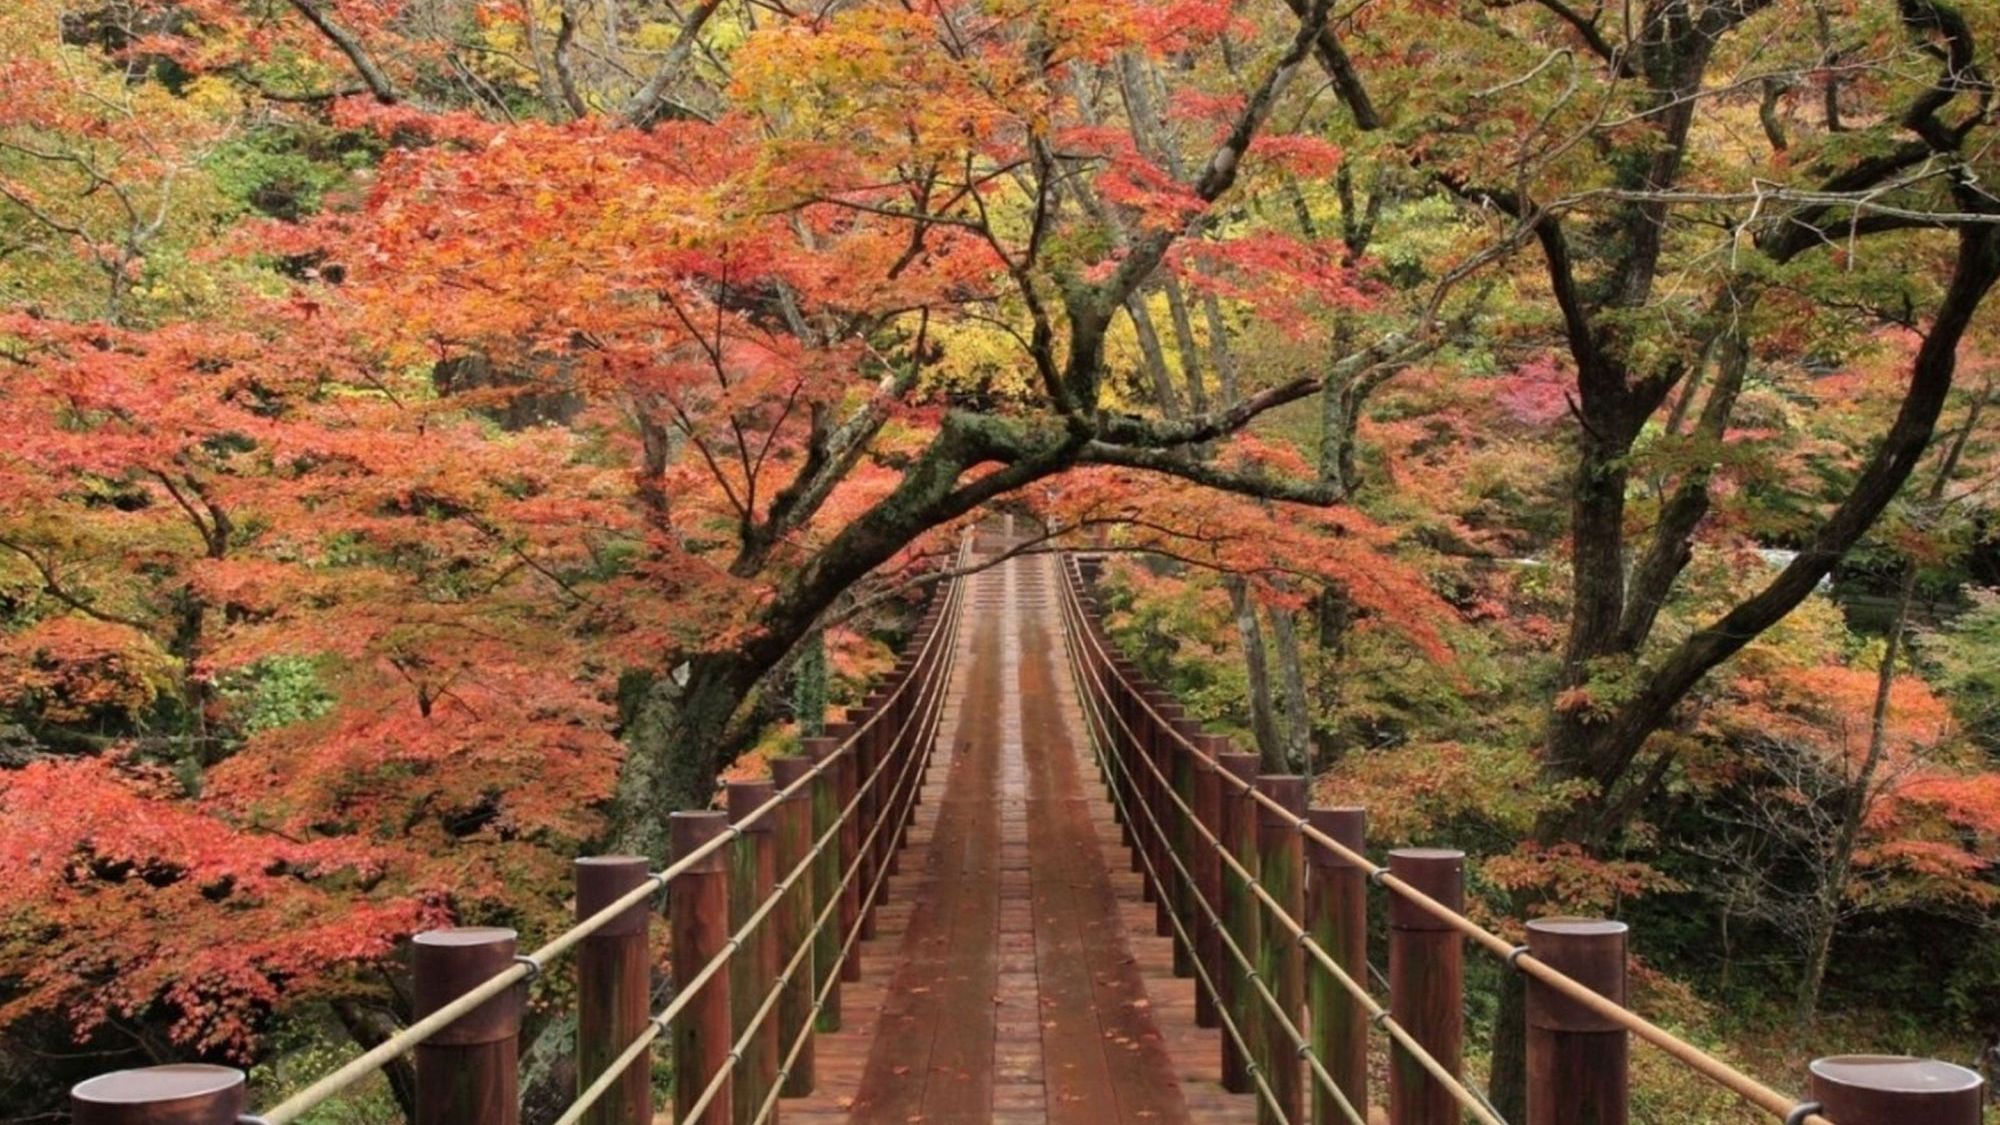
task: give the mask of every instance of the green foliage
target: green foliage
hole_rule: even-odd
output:
[[[1960,723],[1989,755],[2000,756],[2000,593],[1980,592],[1973,595],[1971,608],[1941,627],[1923,634],[1920,640],[1921,652],[1937,666],[1939,682]]]
[[[295,655],[278,655],[263,659],[248,667],[231,673],[221,686],[221,693],[238,715],[237,724],[245,735],[253,734],[322,717],[333,708],[336,698],[321,678],[315,661],[310,657]]]
[[[330,1023],[307,1018],[285,1021],[274,1038],[273,1048],[267,1059],[250,1069],[250,1087],[258,1093],[258,1104],[275,1104],[350,1060],[355,1048]],[[301,1125],[376,1125],[401,1119],[401,1111],[392,1095],[387,1079],[379,1071],[313,1109],[300,1118]]]
[[[365,147],[322,149],[315,134],[296,129],[265,128],[245,133],[220,148],[208,159],[207,168],[219,191],[242,208],[272,218],[295,221],[320,212],[328,192],[347,182],[354,170],[368,163],[374,155]]]

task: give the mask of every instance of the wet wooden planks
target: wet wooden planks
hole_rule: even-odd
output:
[[[1046,559],[1022,559],[975,576],[957,666],[928,786],[874,940],[863,945],[864,981],[846,986],[846,1025],[819,1040],[820,1082],[814,1097],[784,1103],[783,1120],[811,1122],[1056,1122],[1062,1125],[1253,1121],[1253,1100],[1221,1091],[1216,1033],[1194,1029],[1192,983],[1171,977],[1171,945],[1151,935],[1152,911],[1143,904],[1088,748],[1062,648],[1053,566]]]

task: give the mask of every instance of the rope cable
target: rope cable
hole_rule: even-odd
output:
[[[1188,886],[1207,919],[1270,1014],[1276,1018],[1323,1088],[1332,1093],[1351,1125],[1367,1125],[1365,1119],[1331,1077],[1303,1035],[1212,906],[1205,899],[1180,857],[1170,850],[1166,853],[1179,877]],[[1200,957],[1193,957],[1190,963],[1214,1001],[1218,1017],[1226,1023],[1237,1047],[1258,1077],[1266,1098],[1281,1118],[1290,1119],[1263,1081],[1252,1051],[1236,1028],[1217,987]],[[1115,757],[1104,753],[1111,736],[1108,724],[1103,723],[1098,704],[1087,690],[1078,693],[1085,703],[1093,751],[1100,769],[1109,774]],[[1167,918],[1183,944],[1190,949],[1196,947],[1178,914],[1170,911]],[[1135,823],[1120,789],[1115,785],[1108,788],[1127,823]],[[1142,848],[1134,849],[1157,887],[1162,882],[1149,854]],[[1155,837],[1165,842],[1164,829],[1152,810],[1140,804]],[[1072,652],[1071,671],[1081,684],[1077,663]],[[1120,766],[1117,774],[1129,781],[1131,775]]]
[[[1212,848],[1235,877],[1263,907],[1266,915],[1282,925],[1288,937],[1304,950],[1370,1013],[1370,1021],[1379,1027],[1472,1114],[1489,1125],[1505,1125],[1486,1098],[1467,1085],[1418,1043],[1412,1034],[1328,953],[1261,883],[1199,819],[1148,756],[1138,755],[1187,823]],[[1197,889],[1192,898],[1203,908],[1225,941],[1236,944]],[[1141,804],[1158,837],[1165,841],[1164,831],[1150,809]],[[1117,716],[1120,728],[1136,742],[1140,736],[1122,716]],[[1274,801],[1270,804],[1283,814],[1283,820],[1296,826],[1300,820]],[[1271,1006],[1278,1004],[1252,973],[1252,982]],[[1292,1036],[1298,1032],[1281,1011],[1274,1011]],[[1091,669],[1092,685],[1102,693],[1105,683]],[[1179,858],[1168,854],[1185,878],[1191,880]],[[1128,780],[1132,777],[1121,764],[1121,772]],[[1314,1058],[1316,1073],[1325,1073]]]
[[[829,845],[837,842],[844,826],[892,760],[885,756],[865,781],[857,783],[855,794],[804,854],[773,886],[770,893],[693,979],[660,1012],[650,1017],[646,1028],[571,1103],[555,1125],[575,1125],[644,1053],[699,990],[731,960],[743,941],[814,866]],[[851,883],[888,818],[879,818],[866,837],[857,844],[855,856],[802,941],[729,1052],[727,1065],[718,1071],[687,1116],[694,1119],[711,1102],[723,1079],[737,1068],[749,1039],[782,997],[799,965],[813,954],[817,937],[841,906],[839,893]],[[906,755],[888,804],[894,808],[903,796],[914,763],[929,758],[928,732],[934,732],[955,658],[955,647],[946,646],[934,674],[926,675],[912,712],[897,729],[894,742],[901,743],[914,725],[921,754]],[[962,608],[962,583],[954,582],[946,609],[932,635],[954,635]],[[813,780],[836,757],[830,756],[775,798],[757,808],[759,813]],[[882,864],[856,919],[856,929],[870,907],[889,865]],[[849,945],[843,945],[834,963],[844,960]],[[930,658],[929,639],[918,663]],[[805,1032],[812,1034],[812,1019],[806,1020]]]
[[[1366,855],[1346,846],[1307,823],[1297,828],[1301,835],[1347,863],[1369,870],[1371,881],[1386,888],[1522,972],[1597,1015],[1611,1021],[1749,1103],[1785,1120],[1801,1104],[1617,1003],[1532,955],[1516,955],[1514,945],[1372,862]],[[1289,820],[1294,814],[1249,783],[1233,776],[1163,718],[1111,662],[1110,654],[1088,629],[1079,629],[1103,664],[1117,678],[1140,709],[1177,745],[1215,770],[1222,781],[1250,799]],[[1814,1111],[1799,1119],[1799,1125],[1835,1125]],[[1065,571],[1066,608],[1076,596],[1075,586]],[[1082,618],[1080,603],[1073,611]]]
[[[929,677],[918,677],[914,672],[897,683],[879,707],[828,755],[791,785],[778,792],[724,832],[647,877],[646,881],[529,953],[516,958],[513,964],[289,1097],[261,1116],[266,1125],[290,1125],[309,1111],[429,1039],[454,1022],[517,983],[535,977],[559,957],[723,847],[850,752],[917,679],[926,681],[919,691],[927,690]],[[950,595],[951,605],[922,641],[915,665],[921,669],[960,610],[963,583],[954,581]],[[899,740],[914,715],[896,732]]]

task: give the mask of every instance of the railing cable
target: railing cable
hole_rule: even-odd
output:
[[[575,1125],[712,978],[724,969],[747,940],[838,837],[867,794],[892,763],[886,756],[856,788],[855,793],[807,852],[726,940],[723,946],[631,1043],[566,1110],[555,1125]],[[753,1033],[774,1008],[799,964],[812,955],[814,940],[841,905],[838,893],[832,893],[804,940],[731,1047],[726,1066],[719,1070],[684,1117],[697,1120],[739,1063]],[[897,741],[914,726],[919,745],[935,723],[953,663],[952,651],[948,647],[935,675],[928,676],[909,718],[898,728]],[[864,839],[857,844],[854,857],[834,891],[843,891],[860,871],[888,818],[879,818]],[[919,754],[904,754],[902,770],[889,797],[892,808],[902,799],[911,770]],[[939,618],[938,631],[955,630],[960,608],[954,591],[954,604]],[[880,871],[856,917],[855,929],[872,903],[882,875]],[[720,839],[732,839],[734,833],[725,833]]]
[[[1283,926],[1289,940],[1306,952],[1352,994],[1371,1019],[1475,1117],[1489,1125],[1507,1125],[1486,1103],[1422,1046],[1344,968],[1312,939],[1309,932],[1285,910],[1260,882],[1199,819],[1152,760],[1140,755],[1162,790],[1180,812],[1185,823],[1195,830],[1264,908],[1265,912]],[[1140,806],[1160,842],[1169,845],[1163,850],[1190,891],[1189,899],[1198,904],[1217,934],[1245,970],[1247,978],[1298,1049],[1318,1083],[1349,1108],[1350,1120],[1359,1118],[1297,1026],[1254,969],[1177,854],[1154,812],[1140,801]],[[1089,674],[1091,681],[1079,695],[1089,700],[1092,712],[1100,711],[1097,696],[1106,686],[1086,661],[1075,661],[1072,666]],[[1137,732],[1112,708],[1103,708],[1111,712],[1128,738],[1137,739]],[[1119,772],[1128,782],[1134,778],[1121,762]],[[1114,737],[1108,723],[1102,723],[1106,742]]]
[[[1368,1124],[1328,1073],[1302,1033],[1210,903],[1200,893],[1195,879],[1179,856],[1169,847],[1164,853],[1241,972],[1243,979],[1253,987],[1268,1013],[1277,1020],[1322,1087],[1333,1095],[1351,1125]],[[1255,1062],[1255,1052],[1245,1043],[1202,959],[1193,957],[1190,966],[1216,1002],[1217,1017],[1228,1024],[1233,1040],[1246,1059],[1246,1070],[1257,1077],[1261,1092],[1281,1119],[1290,1117],[1262,1079],[1263,1068]],[[1107,776],[1115,772],[1129,783],[1133,776],[1105,750],[1113,737],[1108,725],[1103,722],[1098,701],[1088,690],[1078,692],[1085,705],[1094,756]],[[1134,849],[1156,888],[1164,885],[1148,852],[1142,847]],[[1177,912],[1168,913],[1169,922],[1185,947],[1193,950],[1194,944]],[[1136,823],[1118,785],[1109,786],[1112,797],[1126,823]],[[1155,837],[1166,843],[1165,829],[1151,809],[1139,804]],[[1074,652],[1070,660],[1072,675],[1084,687]]]
[[[808,772],[748,813],[726,831],[646,877],[646,881],[474,987],[291,1096],[260,1116],[265,1125],[290,1125],[307,1112],[416,1047],[514,985],[541,973],[549,964],[725,846],[819,776],[867,736],[915,680],[926,679],[913,672],[898,682],[879,706]],[[950,612],[942,614],[919,648],[914,667],[923,668],[958,613],[963,582],[952,583]],[[705,983],[710,974],[706,966],[698,982]],[[907,718],[897,737],[910,727]]]
[[[744,1050],[766,1018],[775,1010],[792,976],[812,951],[811,940],[802,943],[766,993],[760,1007],[746,1020],[744,1028],[732,1045],[727,1066],[717,1072],[684,1116],[688,1120],[697,1120],[722,1088],[726,1078],[742,1061]],[[860,929],[860,919],[872,908],[887,873],[888,864],[882,864],[876,871],[862,899],[855,924],[850,928],[835,963],[845,959]],[[860,872],[871,847],[887,821],[879,820],[857,846],[855,858],[847,867],[838,886],[843,891]],[[908,755],[890,796],[892,803],[904,801],[918,755]],[[816,918],[810,933],[817,935],[830,917],[837,913],[837,897]],[[786,1075],[781,1071],[776,1086],[780,1088]],[[808,1020],[805,1027],[810,1031],[812,1024]]]
[[[1621,1027],[1753,1105],[1783,1120],[1802,1104],[1724,1062],[1529,954],[1517,954],[1515,945],[1373,863],[1371,859],[1310,825],[1254,786],[1219,768],[1215,760],[1172,726],[1116,668],[1109,654],[1088,629],[1080,629],[1111,674],[1118,678],[1137,705],[1167,737],[1199,761],[1216,770],[1223,783],[1294,824],[1304,838],[1324,848],[1345,862],[1371,871],[1371,880],[1566,998]],[[1800,1125],[1836,1125],[1816,1112],[1800,1118]],[[1065,597],[1076,598],[1075,584],[1065,567]]]

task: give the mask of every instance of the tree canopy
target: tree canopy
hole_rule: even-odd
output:
[[[1482,889],[1499,914],[1694,899],[1799,954],[1815,1008],[1829,946],[1854,927],[1987,912],[1996,844],[1990,523],[2000,206],[1989,6],[1933,0],[1364,1],[722,0],[18,0],[0,22],[0,844],[0,1079],[46,1101],[32,1049],[273,1059],[285,1029],[329,1023],[362,1042],[408,1014],[391,955],[410,932],[448,920],[544,927],[561,915],[568,858],[609,843],[658,853],[665,811],[708,804],[719,777],[850,702],[972,521],[1001,510],[1032,518],[1047,544],[1111,551],[1119,629],[1207,717],[1348,795],[1381,793],[1388,838],[1452,831],[1483,841]],[[1518,1043],[1491,1042],[1496,1100],[1518,1100]],[[1822,814],[1803,835],[1776,812],[1805,805]]]

